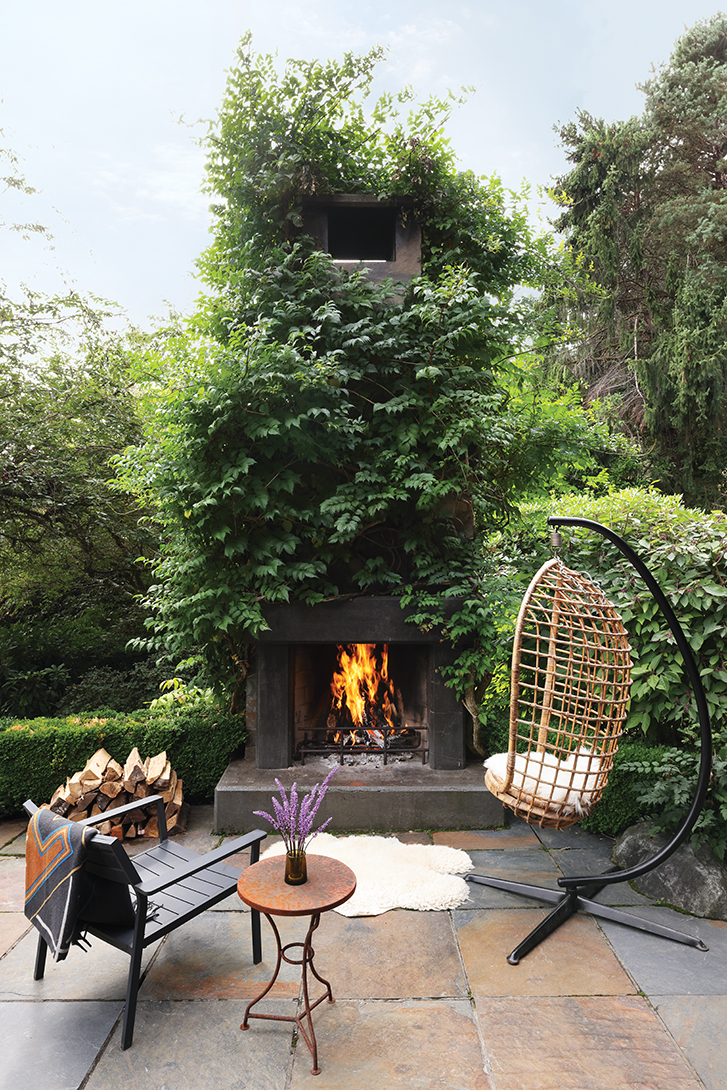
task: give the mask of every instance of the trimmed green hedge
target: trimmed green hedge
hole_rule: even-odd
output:
[[[213,798],[214,788],[231,758],[245,741],[245,728],[241,718],[221,709],[201,703],[153,711],[145,710],[127,714],[97,712],[93,714],[29,720],[0,719],[0,814],[6,816],[18,813],[27,797],[38,803],[47,802],[58,785],[83,766],[98,748],[103,747],[122,765],[135,745],[144,759],[165,750],[173,768],[184,782],[184,797],[192,803],[207,802]]]
[[[667,750],[664,746],[653,746],[646,742],[637,739],[623,738],[614,757],[614,765],[601,799],[590,815],[581,822],[581,828],[594,833],[601,833],[615,838],[628,827],[651,817],[651,809],[644,798],[654,781],[647,771],[634,769],[634,764],[641,762],[646,764],[658,761]]]

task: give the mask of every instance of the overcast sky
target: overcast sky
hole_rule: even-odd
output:
[[[208,199],[200,193],[204,154],[194,141],[206,130],[194,122],[215,116],[239,39],[249,27],[257,50],[285,57],[324,58],[365,51],[378,42],[389,47],[388,60],[381,66],[377,91],[409,84],[421,95],[474,83],[477,92],[457,111],[448,130],[462,167],[483,174],[498,173],[509,187],[545,185],[566,166],[552,125],[572,118],[578,108],[615,121],[641,112],[643,97],[634,85],[649,77],[650,66],[668,60],[675,39],[688,27],[719,10],[697,0],[470,0],[306,0],[64,0],[0,0],[0,145],[14,149],[28,182],[42,192],[22,202],[8,192],[1,196],[0,221],[32,219],[47,224],[55,234],[55,249],[0,233],[0,277],[11,290],[20,280],[46,292],[69,286],[114,300],[140,325],[165,311],[165,300],[182,311],[191,307],[201,287],[194,278],[194,261],[209,240]]]

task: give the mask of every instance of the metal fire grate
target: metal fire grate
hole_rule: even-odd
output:
[[[331,737],[333,733],[329,727],[309,729],[296,749],[302,766],[307,756],[337,756],[340,765],[344,765],[346,756],[361,755],[381,755],[385,766],[390,756],[420,756],[422,764],[426,762],[428,755],[428,750],[422,738],[422,732],[409,728],[404,731],[393,728],[382,728],[370,733],[377,736],[367,741],[350,741],[350,732],[338,731],[338,740]]]

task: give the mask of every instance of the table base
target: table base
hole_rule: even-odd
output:
[[[294,942],[282,945],[279,932],[271,916],[264,913],[275,935],[277,946],[277,962],[272,978],[261,993],[247,1005],[241,1030],[249,1029],[248,1020],[252,1018],[290,1022],[295,1023],[313,1058],[312,1075],[319,1074],[316,1039],[313,1026],[312,1012],[324,999],[331,1003],[335,1002],[329,982],[319,975],[314,965],[315,952],[310,939],[320,923],[320,913],[312,914],[310,926],[303,942]],[[295,1016],[272,1015],[251,1013],[251,1009],[268,994],[277,979],[283,959],[289,964],[302,966],[302,976],[304,1007],[300,1014]],[[316,1001],[310,1002],[308,987],[308,968],[319,982],[325,986],[326,990]],[[288,957],[286,952],[299,946],[302,950],[300,959]],[[304,1018],[307,1023],[307,1028],[303,1023]]]

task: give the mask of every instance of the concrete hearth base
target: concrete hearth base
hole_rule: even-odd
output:
[[[472,828],[495,828],[504,825],[504,808],[485,787],[482,764],[455,771],[436,771],[413,761],[379,768],[341,766],[333,777],[315,823],[332,818],[328,832],[434,830]],[[330,762],[319,759],[310,760],[306,765],[279,770],[257,768],[252,753],[243,760],[232,761],[215,789],[215,832],[242,833],[256,827],[266,828],[265,822],[253,815],[254,810],[271,811],[271,796],[277,792],[275,778],[287,789],[296,781],[299,790],[306,792],[330,771]]]

